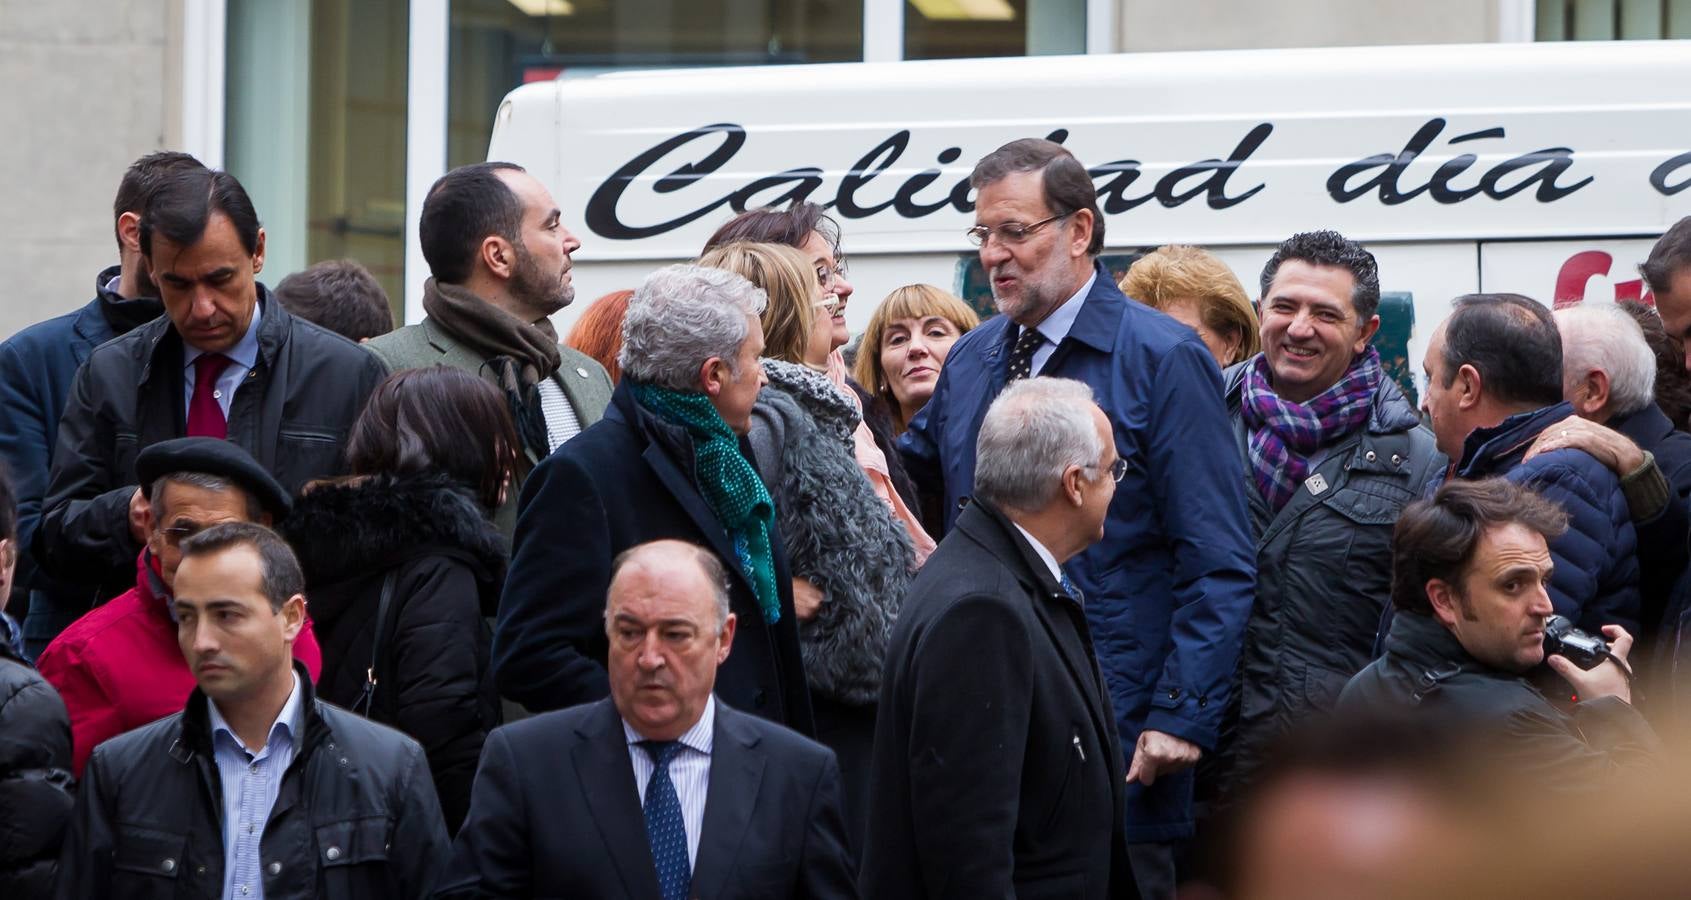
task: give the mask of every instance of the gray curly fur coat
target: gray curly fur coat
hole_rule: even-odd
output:
[[[860,418],[855,406],[824,376],[800,365],[765,359],[763,365],[769,380],[754,408],[749,437],[760,471],[776,502],[777,520],[794,577],[808,579],[825,594],[815,619],[798,625],[808,684],[819,693],[848,704],[869,705],[878,699],[883,661],[893,627],[915,568],[914,550],[906,530],[878,496],[855,459],[852,434]]]

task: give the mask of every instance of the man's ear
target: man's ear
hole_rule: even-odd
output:
[[[1076,226],[1074,237],[1070,241],[1069,255],[1073,258],[1087,256],[1096,224],[1091,210],[1083,208],[1072,214],[1071,220]]]
[[[266,242],[267,235],[265,231],[262,227],[258,230],[255,245],[255,250],[253,256],[253,271],[255,275],[261,273],[265,262]]]
[[[729,657],[736,629],[737,621],[735,614],[730,612],[723,626],[720,637],[720,643],[717,662],[719,666]]]
[[[1466,410],[1476,408],[1481,400],[1483,385],[1483,379],[1476,367],[1471,364],[1465,364],[1460,367],[1453,385],[1458,401],[1458,408]]]
[[[1448,628],[1453,626],[1460,617],[1459,601],[1454,590],[1450,584],[1441,579],[1430,579],[1424,587],[1434,618]]]
[[[1085,496],[1084,489],[1086,480],[1085,469],[1078,465],[1072,465],[1063,472],[1062,483],[1064,498],[1069,504],[1078,508],[1083,505]]]
[[[1570,396],[1566,398],[1574,403],[1576,412],[1587,418],[1594,418],[1594,414],[1606,407],[1610,399],[1610,381],[1607,373],[1599,369],[1592,369],[1579,381],[1578,386],[1584,388],[1583,396]]]
[[[297,639],[304,626],[306,615],[306,597],[302,594],[295,594],[286,601],[278,612],[283,621],[283,638],[290,643]]]
[[[495,234],[485,237],[479,248],[479,258],[484,267],[490,272],[501,279],[509,279],[514,273],[517,261],[514,246],[502,236]]]
[[[1380,317],[1376,314],[1369,319],[1364,325],[1359,336],[1359,339],[1353,351],[1360,354],[1366,347],[1368,343],[1377,332],[1380,326]]]
[[[728,365],[723,358],[713,356],[704,361],[700,366],[699,382],[701,390],[709,397],[714,399],[722,394],[730,379]]]
[[[140,216],[133,212],[125,212],[117,218],[117,231],[118,239],[124,251],[140,254],[139,234],[140,228]]]

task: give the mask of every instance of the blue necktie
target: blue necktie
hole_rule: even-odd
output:
[[[1060,580],[1060,586],[1067,595],[1078,603],[1081,602],[1083,595],[1076,585],[1070,580],[1066,573],[1062,573]]]
[[[662,897],[666,900],[686,900],[691,878],[687,839],[681,806],[667,767],[683,747],[679,741],[640,741],[639,745],[653,761],[654,769],[646,790],[643,810],[646,828]]]

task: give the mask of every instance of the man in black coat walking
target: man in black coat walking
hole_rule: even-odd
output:
[[[1081,598],[1060,564],[1102,538],[1106,513],[1125,464],[1115,448],[1109,423],[1081,382],[1039,377],[1009,387],[993,402],[980,427],[973,501],[915,579],[896,626],[887,658],[873,758],[871,821],[860,884],[864,896],[879,898],[1002,897],[1137,898],[1123,830],[1124,765],[1110,700],[1099,670]]]
[[[60,855],[59,900],[104,897],[212,898],[254,896],[324,900],[404,900],[427,896],[446,861],[449,841],[424,754],[415,740],[316,699],[305,666],[292,662],[291,646],[305,623],[304,577],[283,539],[259,524],[229,521],[185,539],[172,602],[178,641],[198,684],[183,711],[115,738],[96,747],[84,773],[74,822]]]
[[[499,693],[533,711],[553,710],[601,699],[608,694],[603,606],[615,557],[636,544],[675,538],[709,548],[730,573],[731,606],[739,621],[734,654],[724,663],[716,681],[717,694],[729,705],[811,735],[815,729],[799,645],[787,563],[769,499],[744,438],[759,389],[766,383],[761,366],[763,293],[736,274],[693,266],[670,266],[650,275],[628,304],[621,361],[624,375],[604,419],[565,444],[535,468],[522,489],[512,558],[494,634],[493,665]]]
[[[224,438],[242,447],[292,493],[311,480],[345,471],[341,453],[349,430],[374,386],[385,376],[381,363],[348,340],[290,315],[255,278],[263,268],[265,235],[245,189],[229,174],[198,168],[174,173],[152,194],[140,221],[139,243],[161,295],[165,315],[93,350],[76,375],[61,420],[43,515],[31,549],[44,571],[61,581],[90,586],[102,603],[133,586],[135,560],[145,540],[144,497],[133,478],[136,456],[149,445],[185,436]]]

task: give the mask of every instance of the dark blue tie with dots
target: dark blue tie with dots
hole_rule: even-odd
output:
[[[1032,372],[1032,363],[1034,354],[1045,341],[1044,336],[1035,328],[1024,328],[1010,351],[1007,374],[1007,383],[1030,377]]]
[[[655,864],[659,886],[664,900],[686,900],[690,884],[691,872],[683,816],[677,793],[669,773],[669,765],[683,746],[677,741],[640,741],[639,745],[653,761],[654,769],[646,790],[643,809],[646,829]]]

